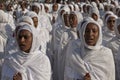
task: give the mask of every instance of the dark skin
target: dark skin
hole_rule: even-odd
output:
[[[85,77],[84,75],[84,80],[91,80],[91,77],[89,73],[86,73]]]
[[[107,26],[109,30],[114,31],[115,19],[114,17],[110,17],[107,22]]]
[[[65,14],[63,15],[64,19],[64,22],[67,27],[69,27],[70,26],[69,21],[69,14]]]
[[[39,9],[38,7],[34,6],[31,7],[32,11],[36,12],[38,14],[40,10]]]
[[[70,26],[73,28],[77,27],[77,25],[78,23],[76,14],[70,14],[69,19]]]
[[[17,73],[13,76],[13,80],[22,80],[22,76],[21,73],[17,72],[19,73]]]
[[[17,38],[17,40],[20,50],[25,52],[28,53],[29,53],[30,49],[31,49],[32,41],[32,33],[27,30],[21,30],[18,35]]]
[[[37,28],[38,24],[38,18],[36,17],[34,17],[32,18],[35,28]]]
[[[95,46],[96,43],[98,39],[99,35],[99,29],[97,25],[92,23],[89,23],[86,28],[85,31],[84,37],[85,39],[86,44],[90,46]]]
[[[58,4],[56,4],[58,3],[54,4],[52,8],[54,10],[52,11],[57,11],[58,9]]]
[[[98,20],[98,16],[94,13],[93,12],[92,17],[96,22]]]

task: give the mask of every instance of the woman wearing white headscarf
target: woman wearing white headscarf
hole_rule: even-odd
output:
[[[62,76],[61,78],[61,74],[60,70],[61,72],[61,67],[59,65],[59,52],[60,54],[59,49],[60,48],[62,44],[61,45],[61,40],[62,36],[64,33],[66,31],[70,29],[69,20],[68,22],[69,18],[69,13],[68,12],[64,12],[62,16],[63,25],[62,23],[61,26],[55,29],[55,31],[53,35],[53,41],[52,39],[53,43],[52,41],[53,48],[54,49],[52,49],[54,54],[53,55],[53,61],[54,59],[53,64],[53,76],[54,80],[62,80],[60,79],[64,77]]]
[[[17,51],[14,53],[10,55],[6,58],[4,63],[3,65],[2,72],[2,76],[1,80],[19,80],[20,77],[21,79],[22,80],[50,80],[51,78],[51,68],[49,60],[47,56],[41,53],[43,52],[39,51],[39,46],[38,41],[39,41],[37,36],[38,36],[34,27],[28,24],[23,24],[25,25],[21,25],[18,30],[17,33],[16,37],[18,46],[18,51]],[[25,37],[26,36],[28,37]]]
[[[82,26],[81,25],[80,36],[81,40],[79,39],[70,44],[67,51],[66,60],[65,71],[64,80],[86,80],[86,78],[89,78],[89,80],[115,80],[115,70],[113,56],[111,50],[103,46],[102,45],[102,34],[101,27],[96,21],[92,20],[89,19],[88,21],[84,22]],[[93,30],[94,27],[95,33]]]
[[[120,18],[118,18],[117,20],[116,18],[115,25],[114,29],[115,27],[115,32],[116,36],[110,41],[107,43],[107,47],[111,49],[114,57],[116,70],[116,80],[120,80],[120,76],[119,78],[120,72],[119,66],[120,64],[119,63],[120,59],[120,55],[119,51],[120,45],[120,29],[119,31],[120,27]]]
[[[110,15],[106,18],[106,22],[107,26],[106,24],[106,29],[104,33],[103,34],[103,43],[105,46],[108,42],[109,41],[114,37],[115,37],[115,30],[114,32],[115,21],[117,18],[117,16],[113,14],[114,15]]]
[[[61,8],[61,5],[57,3],[54,3],[52,7],[52,14],[51,12],[52,18],[52,23],[53,25],[56,21],[58,16],[59,9]]]
[[[67,43],[68,45],[70,41],[71,42],[73,40],[77,39],[78,38],[77,33],[77,29],[78,23],[82,20],[82,16],[80,15],[83,15],[78,13],[80,12],[71,12],[69,16],[69,23],[71,23],[70,26],[71,26],[70,29],[67,30],[63,32],[61,36],[60,43],[58,50],[57,57],[58,55],[57,59],[58,57],[57,62],[58,60],[57,64],[58,62],[57,66],[58,64],[58,68],[59,80],[64,80],[64,69],[65,61],[66,53],[65,55],[66,49]]]
[[[47,16],[45,12],[44,6],[41,2],[41,4],[37,3],[33,3],[32,6],[32,11],[36,12],[39,18],[39,22],[41,25],[41,27],[45,28],[45,29],[49,31],[47,32],[51,32],[52,31],[52,27],[48,16]],[[36,11],[36,9],[37,9],[37,10]],[[47,24],[46,25],[46,23],[47,23]]]
[[[98,8],[94,8],[94,6],[91,10],[90,15],[93,19],[99,23],[101,27],[103,26],[103,22],[101,18],[100,20],[100,16]]]
[[[102,29],[103,33],[107,30],[106,26],[107,26],[106,18],[110,15],[114,15],[114,13],[110,11],[106,11],[104,14],[102,19],[104,23],[104,25]]]
[[[48,43],[50,39],[49,38],[49,33],[45,28],[41,27],[40,23],[38,21],[38,15],[34,12],[30,11],[32,12],[28,12],[26,15],[30,17],[32,20],[34,24],[34,26],[36,30],[39,34],[40,39],[39,37],[40,40],[41,50],[43,53],[46,53],[47,47],[47,43]]]

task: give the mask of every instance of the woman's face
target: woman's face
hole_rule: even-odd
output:
[[[32,33],[27,30],[21,30],[18,35],[17,37],[17,41],[20,49],[21,50],[25,52],[29,53],[29,52],[31,48],[33,38]]]
[[[58,4],[54,4],[53,7],[53,11],[57,11],[58,9]]]
[[[39,8],[35,6],[32,6],[31,10],[32,8],[32,11],[36,12],[37,15],[39,12]]]
[[[77,17],[75,14],[70,14],[69,19],[70,26],[73,27],[71,28],[77,27],[78,22]]]
[[[107,22],[107,26],[109,30],[114,31],[115,19],[114,17],[110,17]]]
[[[98,20],[98,16],[94,13],[93,12],[92,17],[96,22]]]
[[[69,14],[65,14],[63,15],[64,19],[65,26],[69,27],[70,26],[69,21]]]
[[[34,17],[32,18],[35,28],[38,26],[38,18],[36,17]]]
[[[86,28],[84,36],[86,44],[91,46],[95,46],[96,43],[98,39],[99,35],[99,30],[98,26],[92,23],[89,23]]]

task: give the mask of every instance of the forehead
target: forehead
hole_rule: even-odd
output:
[[[115,17],[111,17],[113,16],[109,17],[108,21],[109,20],[112,20],[110,19],[115,20]]]
[[[96,29],[99,29],[99,27],[94,23],[88,23],[86,27],[86,29],[94,29],[92,28]]]
[[[24,30],[20,30],[18,34],[30,34],[32,33],[28,30],[22,29]]]

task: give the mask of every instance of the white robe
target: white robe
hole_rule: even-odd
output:
[[[102,47],[98,50],[87,50],[85,55],[82,54],[80,49],[80,45],[81,41],[77,40],[75,41],[71,44],[69,46],[67,52],[65,67],[64,80],[83,80],[83,76],[84,77],[86,73],[90,73],[91,79],[92,80],[115,80],[115,70],[113,56],[111,50],[105,47],[101,46]]]
[[[35,28],[34,26],[33,28],[33,26],[26,23],[19,25],[20,26],[16,34],[20,34],[18,33],[22,30],[29,30],[27,31],[31,32],[33,40],[32,38],[32,41],[31,48],[29,52],[30,53],[27,53],[23,51],[20,50],[18,45],[16,42],[16,46],[17,50],[18,51],[14,52],[8,56],[7,57],[4,62],[3,66],[2,67],[2,76],[1,80],[13,80],[13,76],[18,72],[20,72],[22,76],[22,80],[50,80],[51,78],[51,67],[50,62],[47,56],[40,51],[39,50],[39,40],[38,33]],[[19,36],[17,35],[16,35],[17,37]]]
[[[81,29],[79,35],[80,35],[80,39],[73,41],[70,45],[69,43],[68,48],[66,54],[65,73],[64,71],[64,80],[83,80],[85,75],[88,73],[90,74],[91,80],[115,80],[115,69],[113,55],[110,49],[108,49],[108,48],[101,45],[102,43],[102,32],[101,27],[97,22],[92,19],[89,19],[81,25]],[[95,24],[98,27],[99,31],[98,40],[97,40],[95,45],[94,46],[90,45],[87,44],[85,40],[85,37],[84,37],[86,29],[89,26],[86,26],[90,23],[91,23]]]
[[[49,60],[47,56],[40,52],[36,52],[35,55],[33,55],[26,57],[26,54],[17,53],[13,54],[11,54],[13,55],[8,57],[10,58],[5,59],[5,62],[4,62],[2,70],[3,72],[2,71],[2,76],[1,80],[13,80],[13,75],[17,73],[18,72],[20,72],[22,75],[22,80],[50,80],[51,78],[51,69]]]

